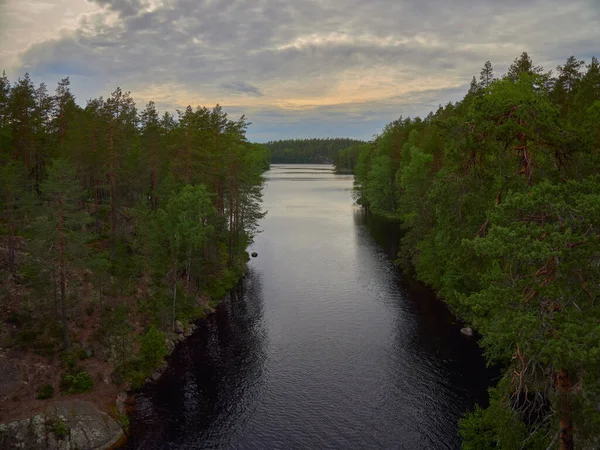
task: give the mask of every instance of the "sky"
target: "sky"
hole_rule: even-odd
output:
[[[478,76],[485,62],[491,60],[496,75],[502,75],[515,58],[526,50],[536,64],[552,70],[572,55],[587,62],[600,54],[600,0],[73,0],[0,0],[0,66],[13,81],[28,71],[35,83],[43,81],[52,89],[61,78],[70,77],[72,90],[81,105],[91,98],[109,95],[118,86],[130,92],[140,110],[152,99],[162,111],[220,104],[233,119],[245,114],[251,122],[247,135],[250,140],[260,142],[279,139],[317,137],[347,137],[369,140],[396,118],[423,116],[441,105],[462,99],[473,75]]]

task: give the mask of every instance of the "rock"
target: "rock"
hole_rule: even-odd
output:
[[[256,252],[252,252],[251,256],[255,258],[256,257],[258,256],[258,253]]]
[[[178,334],[182,334],[184,333],[184,329],[183,325],[181,321],[177,320],[175,323],[174,331]]]
[[[5,449],[29,448],[57,450],[84,450],[112,448],[123,436],[123,431],[114,419],[107,414],[98,410],[91,402],[79,400],[72,400],[51,404],[43,413],[24,420],[0,425],[0,448]]]
[[[184,336],[187,337],[191,336],[193,333],[197,328],[194,324],[189,324],[187,328],[184,333]]]
[[[152,373],[151,378],[152,381],[158,381],[162,375],[162,372],[158,370],[154,370]]]
[[[463,336],[472,337],[473,335],[473,329],[470,327],[465,327],[460,330],[461,334],[465,335]]]
[[[168,364],[167,362],[163,360],[160,366],[155,369],[152,373],[151,378],[154,381],[158,381],[158,380],[166,370],[168,368]]]
[[[18,360],[1,356],[0,357],[0,401],[7,397],[8,397],[19,389],[23,380],[18,364]]]
[[[170,355],[173,351],[175,348],[175,343],[171,340],[167,338],[165,338],[165,345],[167,346],[168,354]]]
[[[122,392],[117,395],[116,402],[116,407],[119,413],[122,414],[126,414],[125,401],[126,403],[127,398],[127,394],[126,392]]]

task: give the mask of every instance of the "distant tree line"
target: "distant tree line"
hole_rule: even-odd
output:
[[[504,76],[496,78],[488,61],[462,101],[447,104],[424,118],[400,118],[387,125],[371,143],[339,151],[335,165],[355,172],[357,200],[375,214],[401,221],[405,230],[397,260],[408,270],[414,269],[418,278],[436,289],[455,313],[480,333],[480,343],[489,362],[503,366],[503,376],[490,391],[490,405],[486,408],[479,407],[461,422],[460,429],[465,449],[585,449],[600,448],[600,66],[596,57],[586,64],[572,56],[552,74],[535,65],[527,53],[515,59]]]
[[[304,163],[333,163],[334,158],[339,150],[363,142],[346,138],[323,138],[321,139],[293,139],[287,140],[271,141],[265,144],[269,149],[271,153],[271,162],[275,164],[282,163],[295,163],[299,164]]]
[[[152,101],[139,111],[130,94],[118,88],[109,96],[88,100],[83,108],[76,103],[68,78],[61,80],[52,95],[43,82],[36,88],[27,73],[12,84],[4,74],[0,79],[0,256],[1,344],[50,355],[95,341],[115,351],[123,368],[135,358],[139,335],[144,335],[151,327],[162,332],[173,330],[177,321],[185,322],[199,315],[210,302],[220,299],[239,278],[247,259],[246,249],[257,231],[257,222],[263,215],[261,208],[262,173],[269,165],[269,149],[263,145],[248,143],[245,134],[249,124],[244,116],[232,121],[218,104],[215,108],[197,107],[160,115]]]

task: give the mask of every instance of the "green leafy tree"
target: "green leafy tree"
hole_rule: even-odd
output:
[[[172,297],[172,324],[175,328],[178,269],[180,269],[180,261],[184,259],[187,272],[189,276],[193,252],[201,248],[207,241],[213,228],[209,223],[209,218],[215,214],[215,210],[204,186],[200,185],[192,186],[187,184],[179,192],[174,192],[164,209],[159,209],[158,216],[171,255]]]

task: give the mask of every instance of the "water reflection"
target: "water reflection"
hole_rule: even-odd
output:
[[[218,307],[216,314],[201,323],[198,332],[175,351],[163,379],[136,394],[137,403],[132,422],[131,448],[257,448],[429,448],[436,449],[459,448],[456,420],[477,401],[485,401],[487,374],[476,343],[460,337],[459,328],[445,306],[430,291],[403,279],[394,264],[400,230],[395,226],[364,215],[351,200],[352,177],[333,175],[330,166],[280,166],[266,174],[265,207],[270,212],[262,223],[263,230],[252,249],[260,255],[251,261],[251,271],[238,290]]]
[[[158,383],[148,386],[135,394],[136,408],[133,418],[133,432],[127,447],[144,449],[163,448],[225,448],[235,428],[242,426],[251,410],[247,405],[251,405],[260,390],[266,351],[265,340],[266,333],[262,321],[262,299],[260,278],[254,271],[250,271],[246,279],[219,307],[216,313],[200,323],[197,332],[176,349],[169,362],[169,368]]]

